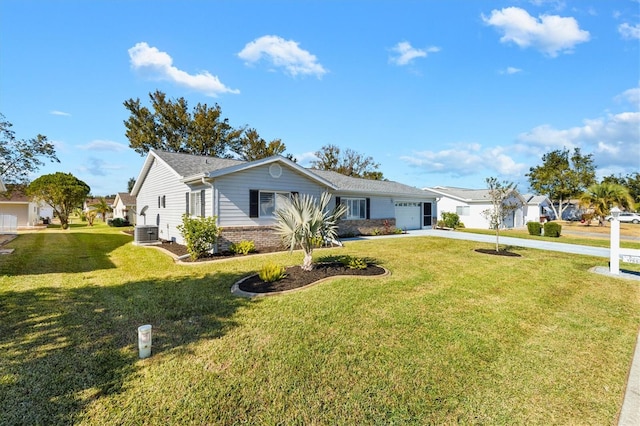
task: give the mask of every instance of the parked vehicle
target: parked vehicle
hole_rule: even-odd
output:
[[[636,213],[628,212],[621,212],[618,218],[619,222],[630,223],[639,224],[640,222],[640,214]],[[610,215],[605,217],[605,219],[610,222],[613,220],[613,217]]]

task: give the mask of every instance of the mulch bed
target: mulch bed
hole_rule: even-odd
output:
[[[485,254],[502,256],[513,257],[521,257],[521,255],[517,253],[511,252],[504,250],[497,251],[494,249],[475,249],[475,251],[481,253]]]
[[[303,271],[300,266],[294,266],[286,268],[286,277],[273,283],[267,283],[261,280],[258,275],[253,275],[242,281],[239,285],[240,290],[252,293],[266,293],[287,291],[307,286],[325,278],[342,275],[359,276],[375,276],[385,274],[386,270],[384,268],[374,265],[369,265],[364,269],[352,269],[336,262],[337,263],[326,263],[314,264],[314,268],[310,271]]]
[[[233,253],[228,251],[211,254],[206,254],[200,258],[194,261],[188,256],[180,260],[183,262],[203,262],[217,259],[235,257],[241,257],[245,255]],[[185,245],[174,243],[170,241],[162,241],[162,244],[157,246],[169,252],[178,257],[189,254]],[[250,254],[260,254],[287,250],[281,247],[270,247],[268,248],[263,248],[250,253]]]

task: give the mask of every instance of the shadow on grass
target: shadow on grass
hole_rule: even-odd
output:
[[[57,233],[33,233],[21,235],[3,247],[16,249],[11,255],[3,255],[0,259],[0,275],[16,276],[55,273],[68,273],[87,272],[102,269],[112,269],[114,265],[109,256],[112,251],[132,241],[131,235],[112,233],[86,233],[66,231],[61,231]]]
[[[13,291],[1,293],[0,304],[0,403],[2,407],[1,424],[71,424],[77,421],[84,407],[92,401],[102,396],[120,392],[127,381],[143,364],[138,363],[137,326],[148,323],[153,325],[152,357],[144,362],[155,362],[168,353],[189,351],[188,345],[201,339],[213,339],[221,337],[236,325],[232,318],[237,309],[248,302],[244,299],[232,297],[228,288],[241,276],[233,274],[210,274],[199,278],[183,277],[164,280],[131,282],[111,287],[87,287],[68,289],[46,287],[28,291]]]

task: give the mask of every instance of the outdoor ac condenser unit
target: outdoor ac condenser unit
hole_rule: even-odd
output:
[[[134,233],[134,242],[139,243],[153,243],[158,241],[158,227],[150,225],[143,225],[141,226],[136,226]]]

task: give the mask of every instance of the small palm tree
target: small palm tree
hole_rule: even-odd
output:
[[[628,210],[633,207],[634,203],[627,188],[621,185],[613,183],[603,182],[603,183],[592,185],[580,196],[580,204],[585,207],[593,210],[594,215],[598,217],[600,226],[604,226],[604,219],[610,212],[610,208],[616,205],[621,209]]]
[[[318,243],[329,240],[335,241],[337,237],[337,221],[348,209],[342,203],[329,212],[328,207],[332,196],[325,191],[318,201],[309,194],[300,195],[296,194],[290,198],[278,195],[278,201],[279,208],[274,212],[277,220],[276,231],[282,238],[285,244],[291,251],[298,246],[303,250],[304,254],[302,269],[308,271],[313,270],[312,257],[313,250]]]
[[[103,218],[103,222],[106,222],[106,214],[112,211],[112,210],[111,206],[107,203],[105,197],[99,197],[97,202],[93,207],[102,217]]]

